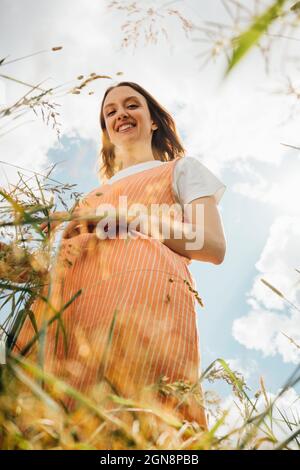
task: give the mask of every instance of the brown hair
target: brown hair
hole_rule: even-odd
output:
[[[115,173],[115,161],[114,146],[110,141],[106,129],[103,111],[103,107],[106,96],[114,88],[122,86],[129,86],[144,96],[147,102],[151,118],[159,128],[153,132],[152,141],[152,151],[156,160],[166,161],[170,161],[178,157],[183,157],[186,151],[180,141],[176,128],[175,122],[169,113],[156,101],[154,97],[138,84],[134,82],[126,82],[124,81],[108,88],[105,92],[101,104],[100,121],[102,132],[102,147],[100,151],[100,159],[102,159],[102,165],[98,171],[102,180],[106,180],[112,177]]]

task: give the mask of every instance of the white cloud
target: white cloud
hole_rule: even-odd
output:
[[[299,422],[300,410],[300,399],[299,395],[294,388],[290,388],[277,400],[273,408],[272,418],[273,420],[273,433],[279,443],[285,440],[292,432],[284,422],[280,412],[292,423]],[[228,410],[229,412],[225,419],[225,423],[218,428],[216,435],[220,437],[225,435],[231,431],[242,426],[244,422],[243,416],[245,411],[240,401],[232,395],[229,395],[220,402],[219,406],[221,410]],[[267,407],[264,396],[261,394],[257,401],[254,397],[251,397],[252,404],[256,403],[257,412],[251,414],[254,416],[264,411]],[[231,448],[237,448],[238,439],[242,437],[237,434],[233,434],[230,438],[229,442]],[[273,449],[273,444],[269,442],[265,442],[258,448],[261,450]],[[266,393],[269,403],[273,401],[282,389],[279,389],[276,394]],[[262,431],[267,428],[262,426],[255,439],[257,440],[268,435]],[[210,429],[215,424],[216,418],[210,413],[209,425]],[[265,422],[271,427],[270,418],[266,418]],[[295,442],[290,448],[297,449]],[[297,426],[293,426],[294,431]],[[248,404],[248,410],[250,409]]]
[[[233,371],[241,373],[246,381],[250,378],[250,376],[256,372],[257,372],[258,368],[258,366],[257,362],[253,359],[231,358],[233,359],[225,359],[226,362]]]
[[[50,148],[56,144],[56,137],[53,131],[47,128],[43,122],[39,121],[34,121],[33,117],[33,122],[26,124],[2,137],[0,142],[1,148],[1,155],[0,159],[9,164],[0,164],[0,185],[7,187],[8,185],[7,181],[14,184],[18,180],[17,171],[11,164],[16,165],[29,170],[40,171],[48,165],[49,161],[47,157],[47,153]],[[30,172],[22,172],[28,175],[30,175]],[[40,136],[44,137],[41,140]]]
[[[300,231],[300,219],[297,217],[281,216],[274,221],[270,229],[269,237],[258,261],[255,266],[265,279],[276,287],[291,301],[300,304],[300,275],[294,268],[300,268],[300,253],[299,249]],[[268,298],[271,298],[270,292],[266,287],[265,294],[258,294],[258,291],[254,287],[250,293],[252,295],[262,302],[264,306],[270,306]],[[272,304],[272,307],[278,308],[282,308],[283,300],[276,304]],[[274,301],[280,298],[273,293],[273,296]]]
[[[263,278],[277,289],[291,302],[300,308],[300,276],[295,269],[300,266],[299,240],[300,236],[300,222],[297,217],[283,216],[276,219],[271,227],[269,236],[259,260],[255,265],[259,273],[254,279],[252,287],[249,292],[247,301],[251,308],[247,314],[234,320],[232,328],[232,333],[235,339],[249,349],[259,350],[266,356],[280,354],[284,362],[298,363],[300,357],[300,352],[281,332],[286,334],[300,344],[300,312],[293,308],[279,296],[259,280]]]
[[[15,63],[2,68],[3,72],[32,84],[48,79],[44,85],[54,86],[66,82],[71,86],[75,85],[77,76],[81,74],[86,76],[93,72],[110,75],[113,80],[104,79],[93,83],[87,90],[94,90],[94,95],[69,95],[59,100],[63,105],[61,111],[62,131],[67,135],[76,131],[83,138],[93,139],[100,147],[99,106],[106,87],[120,80],[136,81],[149,90],[174,116],[178,129],[184,136],[184,143],[188,153],[200,157],[219,177],[224,166],[234,168],[240,161],[267,162],[276,166],[281,162],[282,154],[281,139],[288,140],[296,135],[296,123],[278,127],[282,116],[286,115],[290,105],[290,98],[268,95],[260,89],[262,82],[266,89],[270,80],[253,68],[259,59],[255,50],[248,59],[249,67],[241,66],[219,90],[218,85],[224,70],[224,63],[220,61],[212,67],[199,71],[199,61],[195,58],[201,50],[201,43],[193,42],[186,38],[178,20],[174,17],[162,22],[170,34],[171,48],[167,41],[160,37],[156,46],[145,46],[139,41],[137,49],[120,49],[123,33],[120,26],[126,21],[126,12],[107,10],[108,1],[72,2],[54,0],[43,5],[32,0],[25,2],[17,1],[13,3],[6,0],[2,2],[5,10],[5,22],[1,27],[3,39],[2,50],[12,58],[54,46],[63,45],[61,52],[38,55],[24,61]],[[45,127],[34,124],[18,128],[2,142],[1,160],[23,162],[22,166],[33,165],[39,168],[45,164],[48,150],[55,145],[56,139]],[[12,82],[6,82],[7,99],[10,103],[29,89]],[[197,23],[216,15],[215,11],[204,5],[199,9],[198,2],[191,1],[189,5],[199,12]],[[178,7],[188,18],[192,18],[192,8],[184,8],[183,2]],[[217,20],[229,19],[225,10],[219,9]],[[264,187],[255,189],[258,198],[263,200]],[[240,191],[249,195],[250,189],[245,185]],[[124,76],[116,76],[117,71],[124,71]],[[149,2],[149,6],[158,4],[162,2]],[[267,178],[268,171],[261,176]]]
[[[254,349],[262,352],[264,356],[273,356],[278,353],[282,356],[283,361],[298,364],[300,359],[300,350],[287,339],[282,333],[292,338],[298,345],[300,341],[300,315],[298,312],[289,314],[291,316],[276,313],[264,310],[255,310],[240,318],[234,320],[232,330],[233,337],[240,343],[249,349]]]
[[[252,199],[272,206],[286,214],[295,215],[300,215],[300,207],[299,203],[300,197],[299,175],[300,167],[300,159],[296,160],[299,155],[295,150],[287,152],[282,150],[283,158],[278,166],[270,163],[270,162],[261,169],[256,169],[254,163],[240,161],[234,168],[238,175],[244,177],[245,181],[239,181],[233,184],[232,190]]]

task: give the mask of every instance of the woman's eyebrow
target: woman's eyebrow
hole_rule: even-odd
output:
[[[130,96],[126,98],[122,101],[125,102],[126,102],[131,99],[135,99],[139,102],[138,98],[135,96]],[[104,109],[109,108],[107,107],[117,104],[115,103],[111,103],[107,104],[104,108]]]

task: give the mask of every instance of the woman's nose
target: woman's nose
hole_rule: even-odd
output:
[[[118,120],[120,120],[125,117],[128,117],[128,113],[126,111],[122,110],[121,110],[118,115]]]

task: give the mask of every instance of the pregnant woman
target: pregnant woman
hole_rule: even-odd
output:
[[[138,397],[141,390],[151,384],[180,382],[189,385],[198,383],[197,393],[188,393],[176,411],[181,418],[196,422],[205,430],[209,429],[200,379],[201,369],[196,313],[197,292],[188,265],[194,260],[220,264],[224,259],[226,244],[221,220],[217,206],[226,187],[210,170],[193,157],[185,157],[185,151],[179,140],[173,118],[145,89],[133,82],[122,82],[107,89],[102,100],[100,119],[102,131],[101,185],[82,198],[74,213],[77,218],[68,223],[63,232],[56,260],[49,273],[50,285],[45,285],[43,295],[48,297],[51,307],[40,297],[31,306],[40,328],[53,314],[53,309],[60,310],[64,328],[55,320],[47,329],[45,338],[44,367],[83,393],[88,393],[93,386],[104,379],[113,392],[128,398]],[[35,334],[31,321],[26,318],[13,349],[16,354],[23,349],[30,359],[39,351],[37,342],[28,350],[27,345]],[[75,401],[66,397],[65,404],[70,411],[75,407]],[[101,213],[107,216],[103,219],[92,218]],[[167,405],[173,399],[159,398]],[[141,208],[141,212],[133,212],[136,207]],[[150,214],[153,208],[160,209]]]

